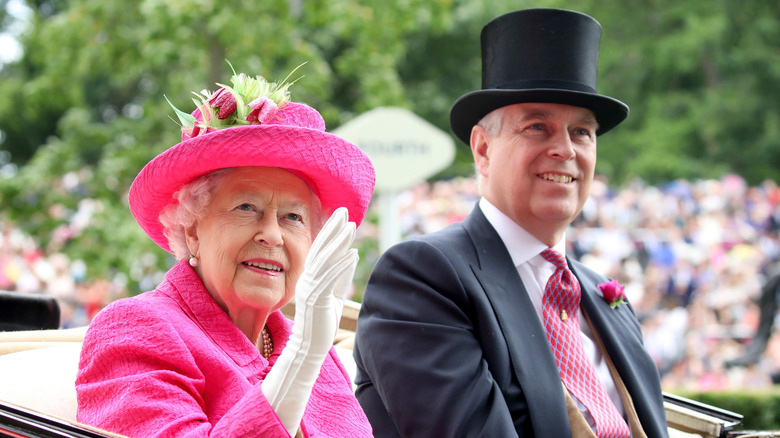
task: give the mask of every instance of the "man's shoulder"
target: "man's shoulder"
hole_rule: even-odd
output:
[[[417,253],[421,251],[425,252],[436,251],[446,254],[451,254],[455,251],[462,251],[464,247],[471,244],[471,240],[462,222],[455,222],[442,229],[426,234],[410,237],[399,242],[388,248],[387,252],[394,254],[400,254],[412,252]]]
[[[445,247],[453,245],[461,245],[465,242],[471,242],[474,238],[470,235],[477,229],[490,227],[490,223],[485,219],[484,215],[478,206],[475,206],[471,213],[461,220],[449,224],[443,228],[423,235],[414,236],[403,241],[399,244],[415,245],[416,244],[427,244],[439,247]]]

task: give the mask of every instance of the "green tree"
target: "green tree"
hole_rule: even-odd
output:
[[[625,124],[600,140],[599,170],[618,183],[633,175],[639,175],[653,184],[680,178],[714,178],[730,172],[741,174],[752,184],[780,177],[780,139],[777,120],[780,113],[780,103],[775,97],[780,90],[780,53],[776,50],[780,42],[780,3],[769,1],[732,2],[727,0],[703,2],[677,2],[666,0],[617,2],[589,2],[585,10],[600,18],[605,28],[601,54],[601,90],[626,101],[631,107],[631,114]]]

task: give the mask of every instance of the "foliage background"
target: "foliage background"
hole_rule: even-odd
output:
[[[279,80],[303,61],[305,77],[293,86],[293,98],[319,108],[331,130],[377,105],[406,107],[448,132],[449,107],[457,97],[480,86],[479,31],[488,20],[504,12],[529,7],[563,7],[596,16],[604,28],[601,50],[599,91],[627,102],[633,112],[620,128],[601,138],[598,171],[617,186],[639,175],[648,183],[661,184],[679,178],[717,178],[730,171],[742,175],[752,184],[780,177],[780,3],[770,0],[683,2],[672,0],[537,0],[393,0],[260,0],[251,2],[228,0],[0,0],[0,33],[20,24],[8,11],[8,6],[23,4],[30,14],[19,40],[24,51],[20,59],[0,66],[0,222],[21,227],[36,237],[47,251],[59,251],[86,262],[89,278],[125,277],[130,294],[149,288],[150,275],[170,265],[172,259],[145,237],[128,212],[126,194],[131,181],[147,160],[179,141],[179,133],[163,95],[180,108],[190,108],[190,91],[215,88],[214,83],[228,80],[227,58],[240,71]],[[470,151],[458,143],[455,163],[435,178],[446,178],[471,174]],[[368,275],[376,245],[363,243],[359,275]],[[86,222],[77,216],[89,212]]]

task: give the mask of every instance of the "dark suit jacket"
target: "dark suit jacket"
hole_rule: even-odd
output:
[[[357,397],[372,424],[376,437],[567,437],[571,435],[560,378],[545,332],[505,246],[480,209],[476,207],[466,220],[438,232],[401,242],[385,252],[376,265],[367,286],[358,320],[354,353],[357,366]],[[581,306],[588,314],[632,397],[645,432],[649,438],[667,436],[665,414],[657,367],[644,349],[640,326],[631,307],[625,304],[613,309],[601,298],[596,286],[608,279],[569,259],[570,268],[579,279],[583,293]]]

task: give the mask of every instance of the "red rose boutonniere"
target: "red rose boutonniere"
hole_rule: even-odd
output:
[[[617,280],[612,280],[596,286],[602,293],[603,298],[609,303],[610,307],[614,309],[621,304],[626,304],[625,300],[624,286],[620,284]]]

